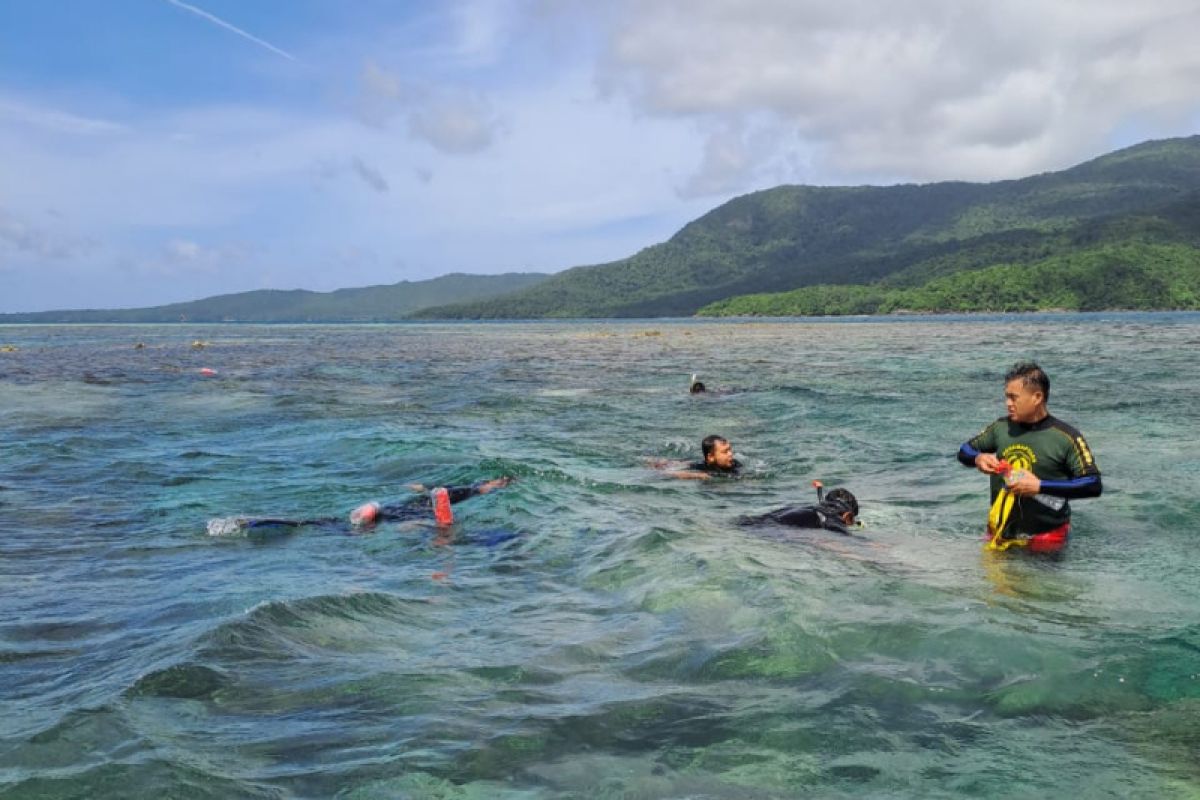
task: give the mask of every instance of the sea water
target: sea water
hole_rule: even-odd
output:
[[[0,796],[16,798],[353,798],[1200,797],[1200,399],[1200,315],[1103,314],[820,321],[649,321],[351,326],[0,326],[0,413]],[[987,480],[955,462],[957,446],[1003,412],[1002,374],[1014,360],[1036,358],[1052,376],[1051,411],[1084,431],[1104,473],[1104,497],[1076,502],[1070,549],[1058,560],[982,551]],[[738,527],[737,516],[814,500],[813,479],[856,492],[866,526],[855,536]],[[335,524],[364,501],[423,500],[409,484],[451,485],[513,475],[510,487],[456,505],[454,526],[439,529],[429,515],[365,528]],[[694,461],[707,433],[726,435],[746,469],[740,480],[682,481],[655,467],[659,460]],[[208,524],[237,516],[335,519],[334,524],[245,530]],[[693,372],[711,392],[687,394]]]

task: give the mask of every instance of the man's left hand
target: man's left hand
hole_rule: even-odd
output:
[[[1014,480],[1007,485],[1011,493],[1018,496],[1030,496],[1039,493],[1041,488],[1041,481],[1032,472],[1024,471]]]

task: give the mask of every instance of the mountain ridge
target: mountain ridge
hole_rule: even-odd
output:
[[[779,186],[734,198],[684,226],[672,238],[613,263],[568,269],[525,291],[473,303],[423,309],[414,315],[423,318],[489,319],[498,318],[672,316],[695,314],[710,304],[744,294],[789,291],[815,285],[869,284],[917,263],[926,249],[977,251],[982,240],[1068,230],[1084,220],[1142,213],[1200,190],[1200,136],[1140,143],[1060,171],[989,183],[949,182],[847,187]],[[998,252],[995,263],[1013,260]]]
[[[1076,287],[1061,294],[1086,309],[1121,298],[1077,284],[1081,268],[1092,283],[1103,283],[1105,266],[1137,271],[1140,258],[1158,264],[1142,277],[1161,288],[1156,296],[1134,291],[1138,308],[1200,308],[1189,287],[1200,262],[1200,135],[1139,143],[1058,171],[987,183],[958,181],[882,186],[778,186],[735,197],[682,226],[672,237],[614,262],[573,267],[554,274],[524,273],[484,276],[453,273],[430,280],[316,293],[303,290],[259,290],[143,309],[55,311],[0,315],[0,322],[379,322],[409,319],[517,319],[782,314],[883,313],[911,302],[929,310],[991,309],[990,290],[998,308],[1037,308],[1043,300],[1023,294],[1016,299],[996,289],[995,274],[1015,276],[1022,270],[1036,270],[1049,282]],[[954,275],[986,272],[1001,265],[1009,270],[974,279]]]
[[[84,309],[0,314],[0,323],[190,322],[382,322],[403,320],[413,311],[425,306],[441,304],[452,298],[483,298],[524,288],[549,277],[541,273],[506,273],[499,275],[472,275],[456,272],[423,281],[411,281],[319,292],[300,289],[287,290],[265,289],[218,295],[197,300],[151,307],[127,309]]]

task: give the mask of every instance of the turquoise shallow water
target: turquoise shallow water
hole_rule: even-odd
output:
[[[354,798],[1200,797],[1200,457],[1197,453],[1200,316],[1132,314],[811,322],[666,321],[463,325],[0,327],[0,408],[0,797]],[[1105,496],[1077,504],[1070,552],[1059,561],[987,556],[980,549],[986,483],[953,459],[958,444],[1002,412],[1000,376],[1009,363],[1035,356],[1052,375],[1052,411],[1083,429],[1105,474]],[[514,474],[512,487],[462,504],[448,536],[421,522],[389,523],[356,535],[324,528],[209,537],[207,520],[237,514],[340,516],[364,500],[405,498],[407,483],[448,484]],[[860,539],[738,528],[737,515],[811,499],[813,478],[857,492],[867,525]],[[705,433],[728,435],[749,471],[742,481],[672,481],[648,466],[650,458],[692,459]],[[729,392],[694,398],[684,392],[691,372]]]

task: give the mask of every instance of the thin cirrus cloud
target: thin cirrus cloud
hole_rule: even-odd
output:
[[[82,136],[111,135],[129,131],[126,125],[108,120],[81,116],[56,109],[32,106],[12,100],[0,99],[0,119],[39,129],[46,132]]]

